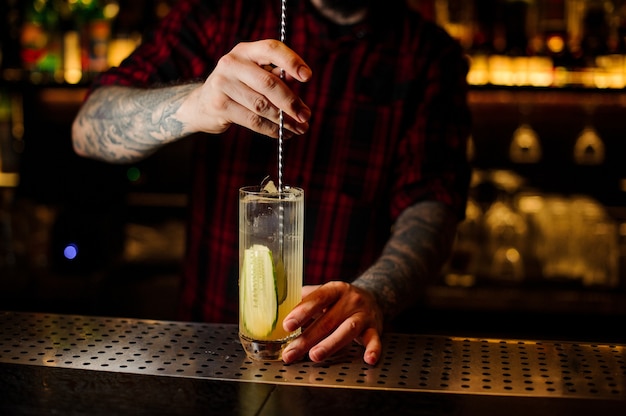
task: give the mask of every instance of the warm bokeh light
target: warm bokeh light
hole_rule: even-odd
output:
[[[0,187],[9,187],[13,188],[18,186],[19,182],[19,174],[15,173],[6,173],[0,172]]]
[[[559,54],[564,51],[565,46],[565,42],[562,36],[558,35],[554,35],[549,37],[546,39],[546,45],[549,50],[554,54]]]
[[[126,38],[117,38],[110,40],[108,47],[108,55],[107,57],[108,65],[112,67],[119,66],[123,60],[129,56],[135,49],[141,41],[141,35],[136,35]]]
[[[513,73],[512,60],[510,57],[501,55],[493,55],[489,57],[489,74],[490,84],[497,85],[509,86],[513,85]]]
[[[520,56],[492,55],[476,54],[469,57],[470,68],[466,79],[470,85],[522,86],[543,87],[561,87],[574,86],[599,89],[622,89],[626,87],[626,57],[619,55],[610,55],[597,57],[595,66],[581,69],[575,69],[563,66],[556,66],[551,58],[547,56]]]
[[[110,19],[111,20],[115,18],[116,18],[119,13],[119,4],[116,2],[110,2],[104,6],[103,14],[106,19]]]
[[[82,69],[79,34],[75,31],[68,31],[64,37],[64,47],[65,51],[64,58],[64,79],[69,84],[78,84],[82,78]]]
[[[487,55],[475,55],[468,58],[469,59],[470,67],[467,78],[469,85],[485,85],[489,83],[489,65]]]

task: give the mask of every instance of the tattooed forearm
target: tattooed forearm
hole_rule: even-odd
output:
[[[83,106],[74,123],[74,147],[79,154],[111,162],[123,163],[138,160],[152,153],[165,144],[183,137],[185,133],[183,124],[174,117],[183,100],[192,89],[197,88],[195,83],[178,86],[156,89],[144,90],[115,87],[107,87],[96,90]]]
[[[415,302],[418,296],[423,295],[423,290],[437,275],[448,256],[454,239],[457,221],[447,207],[435,202],[423,202],[410,207],[399,217],[394,226],[391,237],[377,262],[353,283],[373,293],[387,318],[391,319]]]

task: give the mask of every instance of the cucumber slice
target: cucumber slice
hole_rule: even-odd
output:
[[[275,329],[278,318],[278,308],[276,280],[271,251],[264,245],[254,245],[250,248],[245,250],[242,270],[241,283],[243,292],[242,319],[245,329],[252,338],[260,338],[267,337]]]
[[[280,255],[276,258],[275,271],[275,275],[277,291],[277,299],[278,305],[282,304],[285,300],[287,296],[287,279],[283,262]]]

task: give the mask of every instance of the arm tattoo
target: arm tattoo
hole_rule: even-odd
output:
[[[124,163],[140,159],[152,153],[165,144],[183,137],[185,133],[183,124],[174,115],[191,89],[198,87],[195,83],[171,87],[145,90],[114,87],[97,89],[85,104],[76,121],[85,132],[85,140],[77,145],[80,150],[89,156],[112,162]]]
[[[454,240],[457,222],[456,218],[447,207],[437,202],[422,202],[414,205],[405,210],[397,220],[393,228],[391,237],[378,260],[366,272],[352,283],[374,294],[386,318],[391,319],[407,308],[413,305],[423,293],[425,288],[437,275],[449,255]]]

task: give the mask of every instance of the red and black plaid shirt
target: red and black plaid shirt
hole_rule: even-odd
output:
[[[286,43],[310,65],[314,74],[310,82],[291,86],[312,110],[309,132],[286,142],[284,150],[284,183],[305,189],[305,284],[317,284],[332,280],[351,281],[375,261],[390,234],[390,227],[402,210],[420,200],[437,200],[451,207],[462,219],[470,171],[466,159],[466,140],[469,134],[470,116],[466,101],[466,64],[460,47],[443,31],[398,1],[388,0],[384,10],[377,10],[367,22],[349,27],[336,26],[323,19],[307,1],[289,2]],[[233,125],[226,133],[195,140],[194,166],[186,260],[183,269],[182,320],[236,322],[238,291],[238,187],[260,183],[266,175],[277,176],[277,141]],[[145,87],[192,79],[205,80],[220,58],[239,42],[280,37],[280,2],[267,0],[180,0],[152,36],[118,68],[114,68],[99,78],[93,86],[115,84]]]

